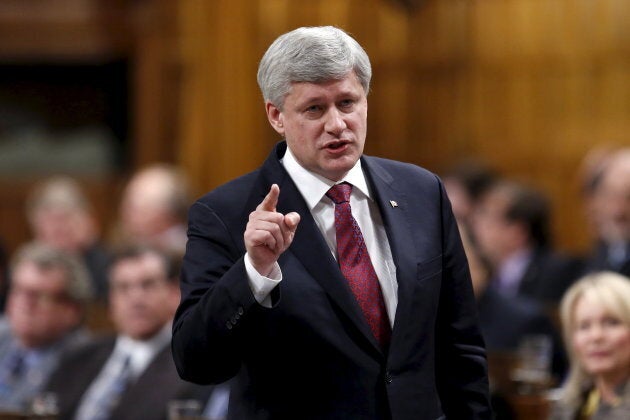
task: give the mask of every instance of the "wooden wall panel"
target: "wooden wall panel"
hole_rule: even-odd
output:
[[[552,198],[556,234],[561,248],[584,251],[590,239],[585,229],[576,179],[582,159],[590,149],[603,144],[630,144],[630,19],[630,2],[622,0],[470,0],[428,0],[415,10],[404,9],[393,0],[314,0],[306,3],[287,0],[221,1],[183,0],[179,2],[181,31],[180,48],[183,66],[180,132],[180,161],[207,190],[260,164],[277,137],[265,120],[255,76],[257,63],[270,42],[280,34],[299,26],[331,24],[341,26],[357,38],[371,57],[374,73],[369,102],[367,153],[414,162],[439,172],[458,159],[474,155],[487,161],[505,174],[537,185]]]

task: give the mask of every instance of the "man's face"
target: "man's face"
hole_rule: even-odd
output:
[[[173,218],[168,207],[164,186],[168,181],[153,173],[142,173],[131,180],[125,189],[120,206],[120,216],[123,227],[127,233],[140,243],[150,243],[158,235],[171,226]]]
[[[621,242],[630,240],[630,158],[617,161],[614,166],[607,170],[600,186],[595,194],[595,207],[597,220],[602,239],[608,242]]]
[[[285,137],[289,148],[303,167],[332,181],[340,180],[352,168],[363,153],[367,128],[367,101],[366,94],[354,72],[350,72],[345,78],[317,84],[304,82],[294,83],[284,102],[282,111],[271,103],[266,104],[269,121],[275,130]]]
[[[15,335],[25,346],[35,348],[52,344],[79,323],[81,315],[80,309],[68,297],[65,292],[66,278],[66,272],[59,268],[42,268],[29,261],[23,261],[16,266],[12,274],[11,288],[8,296],[7,307],[7,313],[10,325]]]
[[[85,246],[90,244],[95,234],[95,226],[94,221],[87,212],[79,209],[53,208],[43,208],[35,211],[31,219],[33,232],[36,239],[54,248],[73,253],[79,253]]]
[[[483,195],[475,210],[472,221],[473,229],[482,251],[491,261],[495,265],[500,264],[522,245],[524,236],[523,229],[520,223],[508,219],[506,215],[510,204],[507,196],[500,191],[496,190],[492,190]]]
[[[112,319],[119,333],[123,334],[135,339],[142,340],[149,339],[171,320],[179,300],[179,291],[177,286],[168,281],[163,261],[158,255],[147,253],[137,257],[122,259],[113,266],[110,273],[110,308]]]

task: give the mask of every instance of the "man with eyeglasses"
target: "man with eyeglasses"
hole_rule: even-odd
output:
[[[7,301],[6,314],[0,325],[0,409],[4,411],[27,411],[35,397],[40,393],[48,378],[57,366],[62,354],[87,342],[90,334],[82,327],[86,305],[92,296],[91,282],[86,268],[79,260],[61,251],[33,243],[25,245],[16,252],[11,263],[10,288]]]
[[[214,389],[185,382],[177,376],[170,347],[171,333],[171,321],[179,301],[178,268],[172,257],[156,249],[143,247],[132,247],[120,251],[113,256],[109,269],[109,311],[116,332],[115,336],[104,337],[64,358],[57,372],[53,375],[47,388],[58,396],[59,419],[92,420],[117,419],[166,419],[168,402],[177,399],[195,399],[201,407],[207,402]],[[72,372],[72,381],[68,380],[68,372]]]

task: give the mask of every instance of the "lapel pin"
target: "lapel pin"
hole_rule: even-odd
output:
[[[395,208],[398,207],[398,203],[396,202],[397,201],[391,200],[389,201],[391,206],[393,207],[391,208]]]

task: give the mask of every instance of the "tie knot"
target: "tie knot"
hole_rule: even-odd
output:
[[[352,189],[352,185],[346,182],[344,182],[333,186],[327,191],[326,196],[330,198],[335,204],[339,204],[349,202]]]

